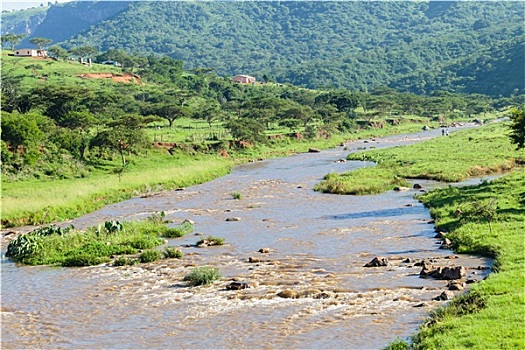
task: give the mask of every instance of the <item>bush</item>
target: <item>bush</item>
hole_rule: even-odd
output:
[[[161,233],[161,236],[168,238],[177,238],[182,237],[187,234],[193,231],[194,227],[194,225],[190,222],[186,220],[179,225],[173,228],[168,228],[164,230],[165,231]]]
[[[404,340],[396,339],[396,340],[392,342],[387,346],[382,349],[384,350],[408,350],[410,349],[410,345],[405,341]]]
[[[193,269],[189,274],[184,277],[184,281],[188,281],[191,285],[196,286],[201,285],[205,285],[209,284],[222,277],[220,271],[216,268],[207,266],[198,267]]]
[[[239,192],[234,192],[231,194],[233,199],[235,199],[239,200],[243,198],[243,195]]]
[[[113,265],[114,266],[123,266],[127,265],[128,261],[129,260],[125,257],[122,256],[114,260]]]
[[[195,244],[198,246],[202,245],[206,246],[210,246],[223,245],[225,240],[224,239],[224,238],[212,236],[207,236],[209,237],[200,240]]]
[[[182,258],[184,254],[183,253],[180,249],[173,247],[166,247],[164,253],[165,257],[168,258],[175,258],[180,259]]]
[[[154,250],[146,250],[148,251],[144,251],[139,257],[139,259],[141,263],[145,263],[152,262],[158,260],[162,258],[162,254],[160,251]]]
[[[70,256],[66,257],[64,261],[62,262],[62,266],[69,267],[73,267],[90,266],[97,265],[108,262],[110,258],[104,257],[100,257],[94,256],[88,253],[77,252]]]

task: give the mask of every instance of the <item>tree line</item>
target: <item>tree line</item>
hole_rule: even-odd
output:
[[[437,92],[429,96],[417,95],[383,87],[367,92],[342,89],[312,90],[293,86],[266,82],[254,86],[233,83],[230,77],[220,76],[212,69],[195,69],[185,72],[183,62],[169,57],[152,55],[144,56],[131,55],[121,50],[109,50],[100,54],[86,46],[68,50],[79,55],[93,55],[97,61],[117,60],[122,63],[122,71],[137,74],[142,84],[101,84],[94,88],[78,83],[59,84],[53,83],[23,85],[19,75],[11,74],[8,65],[2,72],[2,127],[1,134],[3,173],[12,176],[34,175],[36,169],[46,169],[39,176],[79,176],[85,168],[117,156],[125,167],[127,154],[143,152],[151,143],[146,131],[148,126],[153,124],[172,128],[176,119],[187,118],[204,121],[210,126],[221,124],[235,141],[246,141],[255,145],[269,141],[266,132],[279,129],[289,132],[301,131],[307,137],[354,131],[359,126],[366,126],[373,118],[382,117],[396,118],[408,115],[447,120],[482,114],[513,105],[523,105],[523,96],[496,99],[483,95],[471,95]],[[34,64],[25,66],[26,75],[37,68]],[[58,55],[56,65],[67,57]]]

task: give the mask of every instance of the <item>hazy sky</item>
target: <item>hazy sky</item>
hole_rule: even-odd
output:
[[[41,5],[39,4],[44,4],[45,7],[49,1],[50,2],[55,3],[55,0],[38,1],[28,0],[1,0],[1,4],[2,10],[9,10],[9,11],[13,10],[28,9],[26,8],[37,7]],[[59,3],[64,2],[70,1],[72,0],[58,0]]]

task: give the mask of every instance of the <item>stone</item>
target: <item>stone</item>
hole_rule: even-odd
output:
[[[428,262],[424,261],[422,265],[422,269],[420,272],[420,277],[424,277],[429,276],[433,277],[433,275],[437,270],[437,268],[433,265]]]
[[[464,284],[463,282],[455,281],[450,281],[447,286],[449,290],[455,290],[460,291],[464,290]]]
[[[287,289],[278,293],[277,295],[282,298],[288,298],[295,299],[299,297],[298,293],[295,291],[288,289]]]
[[[408,187],[398,186],[397,186],[392,190],[397,191],[408,191],[409,189]]]
[[[262,248],[257,252],[262,253],[270,253],[270,248]]]
[[[420,189],[423,187],[421,185],[416,183],[416,184],[413,185],[413,188],[416,189]]]
[[[256,284],[251,282],[247,282],[235,281],[227,285],[226,288],[228,290],[240,290],[244,289],[255,288],[256,286]]]
[[[450,291],[447,290],[447,291],[442,292],[439,296],[434,298],[434,300],[441,301],[452,300],[454,297],[454,293]]]
[[[461,266],[454,266],[450,267],[446,266],[447,267],[441,267],[437,268],[437,270],[431,273],[429,273],[430,276],[437,279],[446,280],[455,280],[460,279],[466,276],[466,271],[465,267]]]
[[[230,217],[225,220],[231,222],[236,221],[241,221],[241,218],[237,217]]]
[[[363,266],[365,267],[373,267],[388,266],[388,259],[384,257],[376,257],[373,259],[368,263]]]
[[[445,238],[447,234],[446,232],[442,231],[438,231],[434,237],[435,238],[442,239],[440,238]]]
[[[249,263],[258,263],[262,261],[263,260],[257,259],[259,258],[249,257],[247,261]]]
[[[450,239],[446,238],[445,238],[441,244],[440,249],[450,249],[452,245],[452,243]]]
[[[317,153],[321,152],[319,149],[315,148],[309,148],[308,152],[311,153]]]

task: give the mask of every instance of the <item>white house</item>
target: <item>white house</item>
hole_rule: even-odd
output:
[[[19,49],[15,50],[14,56],[25,57],[40,57],[45,58],[49,55],[47,55],[47,51],[39,49]]]

